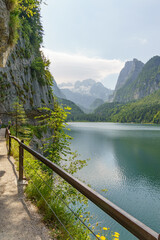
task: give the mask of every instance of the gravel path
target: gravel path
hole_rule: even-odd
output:
[[[41,218],[36,209],[30,202],[25,199],[23,192],[23,185],[17,184],[17,174],[13,163],[14,159],[10,156],[8,159],[5,139],[4,137],[5,129],[0,129],[0,240],[50,240],[49,231],[42,222]]]

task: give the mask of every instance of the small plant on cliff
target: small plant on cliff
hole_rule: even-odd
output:
[[[29,23],[32,27],[31,29],[30,27],[30,32],[29,41],[33,40],[32,41],[33,44],[33,41],[35,46],[37,43],[37,49],[38,49],[40,45],[39,45],[42,41],[42,37],[43,31],[42,26],[40,20],[40,8],[41,0],[6,0],[6,4],[7,8],[10,12],[9,31],[9,38],[8,43],[12,46],[16,44],[19,37],[19,30],[21,27],[21,32],[25,32],[24,27],[26,24],[26,22],[30,22]],[[28,31],[27,34],[28,36]]]
[[[46,59],[42,52],[41,51],[41,55],[35,58],[32,63],[31,66],[32,71],[35,72],[39,82],[41,85],[45,85],[45,84],[49,85],[53,85],[53,78],[49,70],[50,61]]]
[[[23,128],[27,121],[27,119],[24,109],[23,105],[19,103],[19,99],[17,98],[15,102],[13,103],[13,107],[12,116],[13,116],[15,121],[14,124],[14,129],[16,133],[16,138],[18,135],[18,133],[22,133],[24,132],[24,128]]]
[[[20,27],[20,22],[18,10],[13,10],[10,14],[9,30],[9,38],[8,42],[11,46],[15,44],[16,44],[17,41],[19,37],[18,30]]]
[[[16,8],[18,4],[18,0],[5,0],[8,11],[12,11]]]

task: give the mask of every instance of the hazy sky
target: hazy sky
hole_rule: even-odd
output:
[[[78,80],[83,80],[89,78],[100,81],[107,87],[113,89],[117,80],[118,74],[124,65],[124,62],[136,58],[144,62],[148,61],[152,56],[159,55],[160,45],[160,0],[75,0],[46,0],[47,6],[42,4],[42,21],[44,29],[44,51],[51,61],[51,71],[57,83],[68,82],[74,82]]]

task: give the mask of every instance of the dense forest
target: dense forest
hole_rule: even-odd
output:
[[[141,99],[136,101],[123,104],[124,103],[115,103],[117,102],[110,103],[106,103],[98,107],[93,113],[89,114],[78,114],[78,112],[74,118],[75,121],[97,121],[110,122],[133,123],[131,122],[138,123],[155,123],[159,124],[160,122],[160,90],[159,90],[154,93]]]

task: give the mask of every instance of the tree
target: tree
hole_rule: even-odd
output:
[[[15,102],[13,104],[13,109],[12,116],[13,116],[15,120],[15,124],[16,136],[17,138],[18,132],[22,131],[21,130],[21,127],[25,125],[27,123],[27,119],[24,109],[23,105],[19,103],[18,97]]]
[[[67,114],[70,108],[66,107],[63,109],[55,100],[54,105],[54,110],[50,109],[46,107],[40,109],[42,114],[35,118],[39,119],[40,127],[41,132],[46,131],[47,136],[47,130],[50,136],[44,140],[44,146],[43,151],[47,158],[61,167],[69,173],[73,174],[87,165],[87,160],[81,160],[77,159],[78,155],[77,152],[72,152],[70,146],[70,140],[72,139],[67,133],[69,130],[65,121],[67,117]],[[57,175],[53,175],[53,172],[51,172],[52,178],[54,179],[53,184],[56,185],[55,189],[56,193],[68,203],[68,205],[72,203],[73,205],[81,206],[77,210],[77,214],[80,215],[83,209],[85,209],[87,205],[87,199],[79,193],[71,186],[65,181]]]

